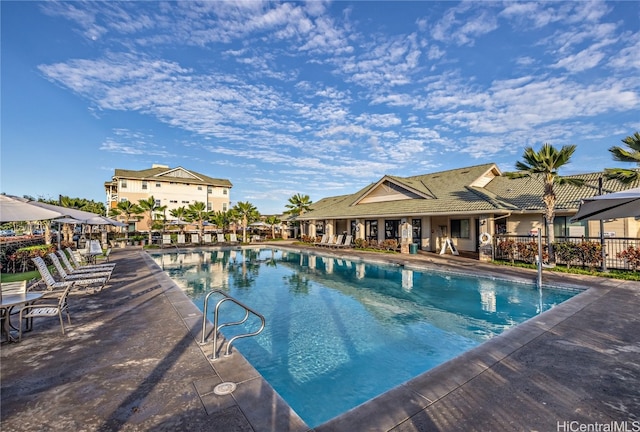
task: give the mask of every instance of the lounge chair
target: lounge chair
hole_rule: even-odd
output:
[[[103,269],[115,268],[116,264],[114,263],[87,264],[82,264],[78,258],[77,252],[76,252],[69,248],[65,249],[66,253],[67,251],[68,256],[72,263],[75,268],[81,268],[92,269],[96,270]]]
[[[40,257],[35,257],[31,259],[36,265],[43,279],[50,290],[64,287],[60,285],[50,284],[50,282],[58,283],[72,283],[76,286],[87,288],[90,286],[93,288],[94,293],[100,291],[106,285],[108,278],[103,276],[101,277],[93,277],[93,274],[73,275],[69,275],[68,276],[53,253],[49,255],[53,255],[58,262],[55,269],[59,272],[60,281],[56,281],[49,271],[44,260]]]
[[[229,242],[233,244],[238,244],[239,242],[235,233],[231,233]]]
[[[53,253],[49,253],[48,256],[54,265],[58,274],[63,280],[86,279],[101,278],[105,278],[108,280],[111,276],[113,270],[102,269],[104,270],[96,270],[92,272],[82,272],[70,274],[65,270],[57,256]]]
[[[330,246],[331,244],[335,244],[335,236],[333,235],[328,235],[328,236],[325,242],[318,245],[323,246]]]
[[[342,244],[336,244],[335,247],[340,248],[349,248],[351,247],[352,239],[353,238],[352,235],[346,235]]]
[[[84,267],[74,268],[69,261],[65,252],[61,250],[58,250],[57,253],[62,264],[68,274],[82,274],[93,273],[97,272],[112,273],[114,267]]]
[[[75,281],[56,281],[48,269],[47,265],[41,257],[33,257],[32,260],[36,266],[40,274],[42,279],[46,286],[49,291],[64,289],[71,286],[75,285]]]
[[[210,233],[207,233],[203,234],[203,242],[206,244],[211,244],[212,242],[212,238]]]
[[[199,234],[192,234],[191,237],[191,243],[196,245],[200,245]]]
[[[226,241],[225,237],[223,233],[218,233],[217,236],[217,243],[226,243]]]
[[[172,242],[171,241],[171,235],[169,234],[163,234],[162,237],[162,246],[170,246]]]
[[[66,313],[68,322],[70,325],[71,323],[67,299],[72,286],[73,285],[69,285],[61,292],[59,297],[55,303],[51,297],[44,297],[29,305],[22,307],[19,313],[20,321],[21,324],[23,319],[30,321],[31,322],[34,317],[53,317],[58,316],[60,321],[61,329],[63,336],[65,333],[63,313]],[[19,341],[21,340],[22,334],[22,325],[20,325],[19,332]]]
[[[330,247],[339,247],[343,244],[344,236],[343,234],[339,234],[334,243],[328,243],[327,246]]]
[[[185,235],[183,234],[178,234],[176,244],[179,245],[185,245],[186,243],[185,239]]]
[[[328,239],[328,235],[326,233],[324,234],[323,234],[320,241],[318,242],[314,242],[314,245],[318,246],[322,246],[322,245],[326,244],[326,243]]]

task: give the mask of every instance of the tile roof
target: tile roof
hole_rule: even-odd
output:
[[[133,170],[115,169],[113,179],[134,179],[154,181],[159,179],[179,183],[200,184],[224,187],[232,187],[232,183],[226,179],[213,178],[191,170],[187,170],[181,167],[172,168],[164,167],[154,167],[149,169],[139,170]],[[193,175],[195,177],[172,177],[162,176],[162,174],[180,170]]]
[[[510,179],[502,175],[494,163],[480,165],[411,177],[385,176],[380,180],[367,186],[353,194],[324,198],[313,204],[310,211],[298,217],[299,220],[380,217],[423,215],[476,214],[505,213],[518,211],[539,213],[544,210],[542,183],[534,178]],[[585,186],[557,185],[553,188],[557,196],[556,211],[576,212],[581,199],[598,195],[598,179],[603,173],[591,173],[565,177],[580,178],[585,180]],[[386,181],[421,196],[420,198],[387,201],[365,202],[368,195]],[[614,180],[604,180],[603,193],[614,192],[638,186],[634,184],[626,186]]]

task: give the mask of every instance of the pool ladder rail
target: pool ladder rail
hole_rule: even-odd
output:
[[[203,346],[206,342],[206,328],[208,311],[209,299],[213,294],[220,294],[224,297],[216,303],[214,311],[213,334],[213,353],[211,357],[214,361],[218,359],[217,346],[217,342],[219,330],[225,327],[240,325],[247,321],[251,314],[259,318],[261,322],[260,328],[256,331],[237,335],[233,337],[227,342],[227,346],[225,352],[225,357],[231,355],[231,349],[233,342],[239,339],[258,335],[265,327],[265,319],[263,315],[257,312],[220,290],[213,290],[206,294],[204,302],[202,329],[202,338],[201,343]],[[244,317],[241,321],[223,323],[219,324],[219,310],[221,305],[226,302],[231,302],[241,307],[246,312]]]

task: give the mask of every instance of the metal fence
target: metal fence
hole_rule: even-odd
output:
[[[498,235],[494,239],[494,258],[498,260],[504,260],[534,263],[536,254],[538,253],[537,236]],[[606,254],[606,267],[609,269],[632,270],[631,266],[623,259],[617,257],[621,252],[626,250],[631,246],[636,249],[640,249],[640,238],[634,237],[605,237],[603,246]],[[566,243],[570,243],[578,245],[586,243],[591,243],[597,245],[601,245],[601,239],[598,237],[557,237],[553,240],[555,244]],[[573,266],[582,266],[587,265],[578,258],[577,260],[572,260],[569,264]],[[546,255],[548,248],[545,237],[542,238],[544,254]],[[568,264],[562,258],[556,255],[556,262],[559,264]],[[594,266],[601,267],[601,252],[599,252],[600,258],[597,262],[592,263]]]

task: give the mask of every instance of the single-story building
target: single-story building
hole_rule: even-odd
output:
[[[297,217],[303,233],[309,236],[351,234],[354,239],[381,241],[395,239],[400,243],[416,244],[419,249],[437,252],[449,241],[460,251],[477,251],[482,240],[498,235],[534,235],[540,229],[545,236],[545,206],[542,199],[544,186],[541,181],[534,178],[511,179],[505,176],[494,163],[480,165],[409,177],[403,177],[386,175],[376,182],[352,194],[324,198],[313,204],[310,211]],[[625,185],[616,180],[603,179],[601,189],[598,181],[605,173],[597,172],[570,176],[586,181],[583,187],[555,184],[554,190],[557,197],[555,208],[554,233],[556,237],[596,237],[600,235],[600,223],[596,221],[571,222],[571,218],[577,211],[582,199],[635,187],[639,184]],[[610,237],[640,237],[640,222],[634,218],[604,221],[604,234]]]

